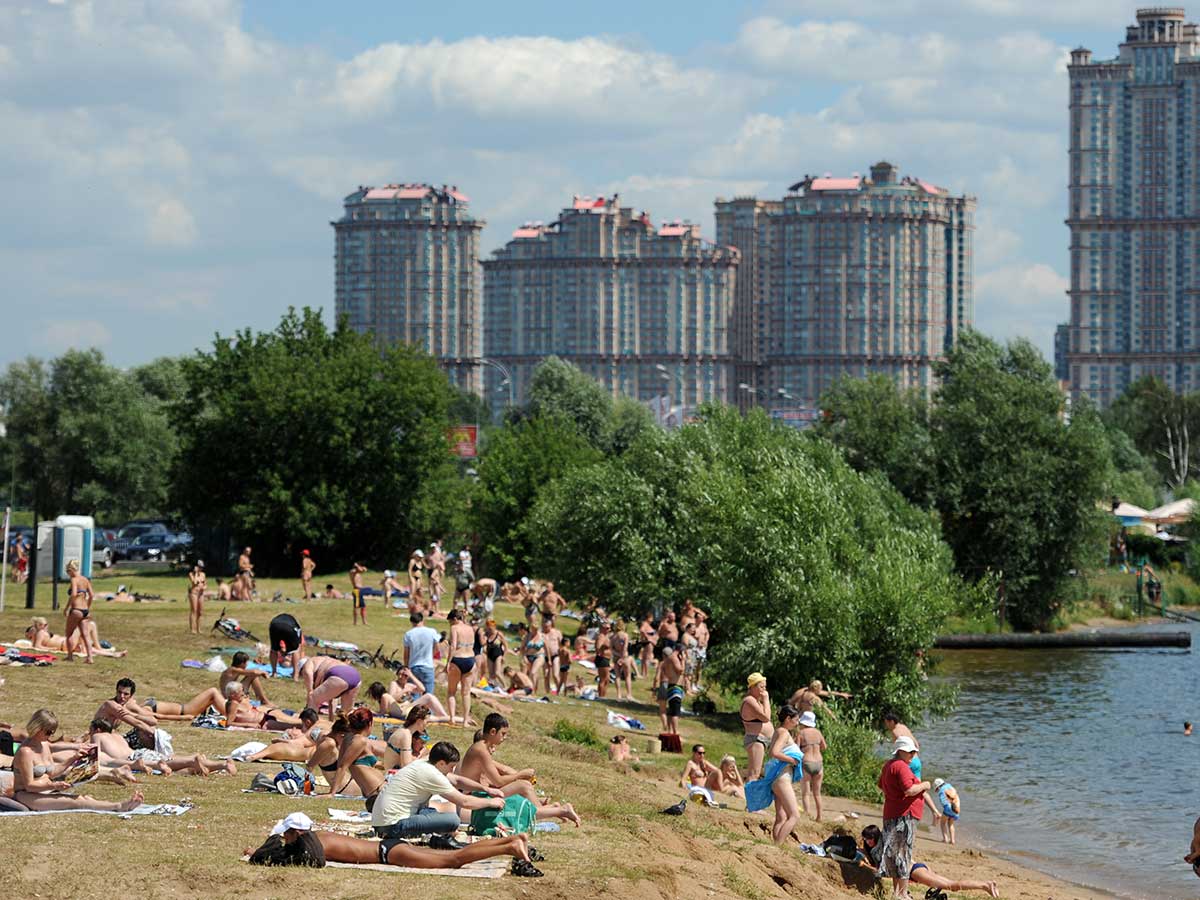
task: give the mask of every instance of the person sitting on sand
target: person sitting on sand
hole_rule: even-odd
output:
[[[50,740],[58,729],[58,719],[50,710],[42,708],[34,713],[27,726],[28,737],[16,752],[13,764],[13,799],[34,811],[73,810],[90,810],[114,812],[128,812],[138,807],[143,802],[143,794],[136,790],[128,800],[118,802],[97,800],[89,795],[76,795],[69,793],[72,787],[67,781],[57,780],[75,760],[66,763],[54,763]],[[75,759],[82,755],[77,752]]]
[[[711,775],[719,776],[720,770],[706,759],[706,748],[701,744],[697,744],[692,747],[691,756],[687,761],[680,779],[681,785],[686,788],[697,787],[704,788]]]
[[[153,710],[138,703],[134,698],[136,684],[131,678],[123,677],[117,681],[113,698],[102,703],[93,718],[106,722],[115,727],[119,724],[131,726],[138,735],[139,741],[143,747],[154,749],[158,722]]]
[[[100,765],[118,768],[128,766],[131,771],[149,773],[153,771],[165,776],[170,776],[177,773],[205,776],[218,772],[234,775],[238,771],[233,761],[211,762],[202,754],[166,757],[152,750],[133,749],[124,737],[112,732],[112,726],[106,721],[95,719],[89,724],[88,741],[98,748]]]
[[[1000,897],[996,881],[951,880],[933,871],[927,863],[913,862],[910,868],[909,881],[934,889],[956,892],[969,891],[982,891],[994,898]],[[882,831],[876,825],[870,825],[862,830],[863,858],[860,863],[878,870],[882,859],[883,848]]]
[[[539,798],[534,788],[537,773],[532,769],[516,770],[496,761],[493,756],[509,734],[509,724],[507,719],[499,713],[491,713],[485,717],[483,728],[476,735],[476,740],[467,751],[456,770],[458,774],[489,787],[500,789],[505,797],[517,795],[523,796],[536,806],[538,819],[556,818],[571,822],[578,827],[582,822],[570,803],[549,804]]]
[[[63,652],[70,651],[77,654],[84,652],[84,641],[90,647],[93,655],[120,658],[125,657],[129,651],[106,648],[100,642],[95,621],[89,616],[71,637],[70,642],[66,637],[50,632],[47,621],[44,617],[36,616],[31,619],[31,624],[25,629],[25,637],[33,644],[33,649]]]
[[[740,797],[744,795],[744,783],[737,767],[736,759],[731,755],[727,754],[721,760],[716,772],[709,775],[705,785],[710,791],[727,794]]]
[[[630,745],[625,734],[617,734],[612,737],[608,746],[608,757],[611,762],[630,762],[637,754]]]

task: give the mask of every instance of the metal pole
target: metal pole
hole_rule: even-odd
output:
[[[52,553],[51,557],[52,573],[52,609],[56,611],[59,609],[58,592],[59,579],[58,578],[58,564],[59,546],[58,529],[56,525],[52,531]]]
[[[26,598],[25,605],[27,609],[35,608],[37,573],[38,575],[37,560],[39,555],[38,536],[39,513],[35,506],[33,521],[34,521],[33,530],[32,552],[28,561],[27,569]]]
[[[10,534],[10,522],[12,509],[9,505],[5,510],[3,532],[3,541],[2,568],[0,568],[0,612],[4,611],[5,605],[6,581],[8,566],[8,554]]]

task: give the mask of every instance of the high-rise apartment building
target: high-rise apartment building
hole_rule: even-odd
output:
[[[741,402],[765,405],[783,417],[813,415],[823,392],[839,377],[882,372],[894,377],[903,387],[932,388],[932,366],[973,320],[972,241],[975,200],[913,177],[899,178],[895,167],[883,161],[872,167],[870,177],[807,177],[792,186],[780,202],[746,198],[716,202],[717,242],[735,246],[744,253],[738,300],[738,326],[749,330],[737,339],[746,363],[739,371]]]
[[[345,315],[354,329],[373,334],[382,345],[411,344],[434,356],[459,388],[479,392],[478,358],[481,354],[478,265],[480,231],[484,223],[471,215],[468,198],[454,187],[413,184],[393,184],[380,187],[362,187],[345,198],[344,216],[332,224],[336,233],[335,274],[335,308],[338,316]]]
[[[689,406],[708,400],[732,401],[736,383],[732,328],[738,251],[703,240],[697,225],[678,221],[655,226],[647,213],[620,206],[616,197],[575,197],[552,224],[531,223],[516,229],[510,241],[484,262],[485,356],[511,371],[513,397],[523,402],[534,367],[551,354],[573,363],[613,391],[642,400],[668,396],[674,405]],[[484,374],[487,397],[501,384],[502,373],[489,368]]]
[[[1069,67],[1069,144],[1070,314],[1056,369],[1067,375],[1072,396],[1086,395],[1106,406],[1137,378],[1154,375],[1179,392],[1200,390],[1200,137],[1200,35],[1181,7],[1139,9],[1114,60],[1093,60],[1089,49],[1073,50]]]

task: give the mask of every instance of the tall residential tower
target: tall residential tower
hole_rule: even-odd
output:
[[[739,376],[742,402],[767,406],[784,418],[814,416],[821,394],[841,375],[860,377],[881,371],[905,386],[929,391],[933,382],[932,366],[973,321],[972,241],[975,200],[913,177],[900,178],[891,163],[881,162],[871,168],[870,177],[804,177],[781,201],[717,200],[717,241],[739,247],[748,263],[739,276],[738,326],[751,332],[738,338],[746,360]]]
[[[335,307],[338,316],[347,315],[351,328],[371,334],[382,344],[410,343],[432,355],[460,388],[479,392],[478,360],[482,347],[478,273],[479,235],[484,223],[470,215],[468,198],[454,187],[413,184],[393,184],[380,187],[362,187],[345,198],[344,217],[332,223],[336,234],[335,274],[336,282]]]
[[[698,225],[678,221],[655,226],[647,213],[620,206],[616,197],[575,197],[551,224],[531,223],[515,230],[511,240],[484,262],[485,355],[511,370],[516,401],[523,402],[534,367],[551,354],[571,362],[612,390],[644,401],[667,396],[673,405],[690,406],[708,400],[732,401],[735,382],[733,338],[731,328],[738,254],[733,248],[716,246],[701,237]],[[490,390],[499,386],[500,374],[489,369],[484,378]]]
[[[1073,396],[1086,395],[1105,406],[1140,376],[1156,376],[1178,392],[1200,390],[1200,153],[1200,35],[1181,7],[1139,9],[1115,60],[1093,60],[1089,50],[1079,48],[1070,55],[1069,227],[1071,264],[1069,325],[1056,343],[1058,370],[1067,377]]]

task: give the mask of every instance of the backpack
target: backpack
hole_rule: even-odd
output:
[[[535,805],[525,797],[518,795],[507,797],[503,809],[477,809],[472,811],[470,827],[477,835],[494,836],[506,836],[519,833],[526,833],[531,831],[536,820],[537,810]]]
[[[835,834],[826,839],[821,845],[828,857],[840,862],[852,863],[856,859],[858,848],[854,838],[848,835]]]

